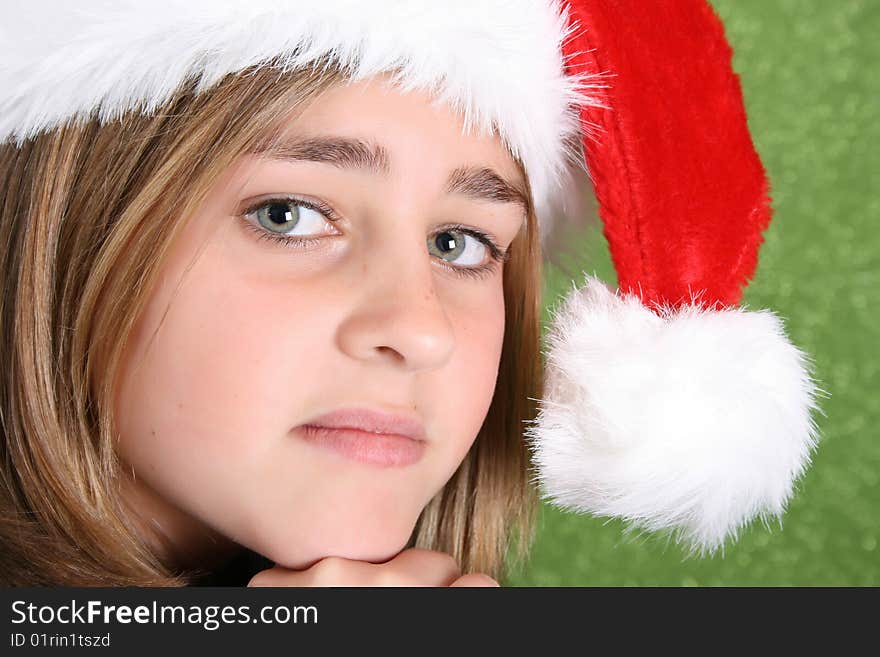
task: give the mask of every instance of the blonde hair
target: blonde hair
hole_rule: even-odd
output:
[[[114,450],[113,394],[124,348],[167,249],[183,222],[202,202],[212,182],[241,155],[266,139],[267,129],[343,78],[339,71],[326,63],[306,70],[281,72],[265,66],[230,75],[210,90],[196,94],[193,82],[184,86],[158,111],[148,116],[133,112],[102,126],[95,118],[47,132],[20,145],[0,144],[0,364],[0,416],[2,463],[0,474],[0,582],[7,585],[185,586],[193,576],[163,564],[134,526],[122,500],[119,463]],[[409,545],[451,553],[466,572],[477,571],[504,578],[510,558],[523,560],[532,541],[536,501],[529,452],[523,440],[523,423],[534,418],[541,377],[539,338],[541,259],[535,215],[530,209],[525,230],[515,239],[504,273],[506,328],[495,396],[478,438],[456,473],[420,515]]]

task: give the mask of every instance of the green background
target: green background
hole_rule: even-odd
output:
[[[643,586],[880,585],[880,377],[877,350],[880,339],[880,229],[880,180],[878,163],[880,2],[865,0],[713,0],[735,53],[733,63],[741,80],[753,139],[770,177],[775,214],[760,252],[759,265],[743,299],[750,308],[771,308],[783,318],[792,341],[813,357],[818,384],[832,396],[819,402],[825,415],[816,415],[822,437],[809,471],[802,477],[780,527],[753,523],[735,544],[727,543],[723,556],[686,559],[682,549],[654,535],[624,535],[622,522],[564,512],[543,502],[539,512],[537,538],[529,561],[502,583],[508,586]],[[545,318],[568,288],[574,267],[596,273],[610,284],[617,282],[604,239],[595,227],[583,230],[573,263],[546,269]]]

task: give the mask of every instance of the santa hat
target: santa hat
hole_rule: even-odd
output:
[[[766,177],[748,132],[740,89],[720,22],[705,1],[647,2],[643,0],[390,0],[365,2],[358,0],[95,0],[73,3],[33,0],[0,8],[0,141],[22,142],[44,131],[93,116],[108,122],[131,110],[149,113],[160,107],[186,81],[195,77],[199,93],[227,75],[258,64],[291,70],[330,56],[355,80],[390,70],[401,90],[424,89],[462,114],[466,130],[495,131],[528,172],[543,235],[548,234],[553,199],[563,198],[572,159],[585,155],[618,278],[618,291],[587,275],[581,288],[574,286],[555,315],[548,338],[546,387],[535,422],[526,429],[545,499],[576,511],[624,518],[638,528],[672,530],[696,549],[714,550],[753,518],[781,515],[817,440],[812,414],[818,390],[810,378],[808,358],[788,341],[780,319],[769,311],[740,308],[742,289],[756,267],[758,249],[771,215]]]

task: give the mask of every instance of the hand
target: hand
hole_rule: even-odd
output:
[[[287,569],[279,566],[257,573],[248,583],[248,587],[270,587],[277,586],[300,587],[414,587],[422,586],[437,587],[495,587],[500,586],[495,580],[482,573],[470,573],[462,576],[458,565],[454,558],[443,552],[412,548],[403,551],[390,560],[379,564],[336,557],[324,558],[305,570],[299,571]]]

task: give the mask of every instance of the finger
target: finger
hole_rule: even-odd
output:
[[[288,580],[291,579],[290,574],[295,572],[280,567],[276,565],[272,568],[258,572],[248,582],[247,587],[261,587],[284,586],[296,586],[292,583],[288,583]]]
[[[447,587],[460,576],[461,572],[457,561],[450,555],[443,552],[414,548],[410,548],[400,553],[386,564],[383,570],[386,575],[397,580],[386,585],[393,586],[438,586]]]
[[[372,564],[365,563],[338,557],[325,557],[304,570],[293,570],[279,566],[257,573],[250,581],[247,587],[329,587],[352,586],[372,586]]]
[[[459,578],[452,583],[449,587],[500,587],[499,583],[487,575],[480,573],[470,573]]]

